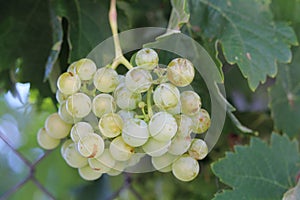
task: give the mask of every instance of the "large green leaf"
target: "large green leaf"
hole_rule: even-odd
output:
[[[227,152],[225,157],[218,161],[212,164],[212,168],[215,175],[219,177],[221,181],[233,188],[232,190],[224,190],[220,193],[216,194],[215,199],[246,199],[253,200],[257,199],[272,200],[281,199],[285,191],[295,185],[294,181],[297,173],[300,160],[300,156],[298,150],[298,141],[290,141],[287,136],[281,136],[273,132],[271,139],[271,144],[269,145],[260,139],[256,138],[252,138],[249,146],[235,146],[235,152]]]
[[[223,1],[215,0],[190,0],[191,18],[191,24],[199,27],[205,37],[210,40],[214,39],[222,45],[223,54],[229,63],[238,65],[242,73],[248,80],[249,85],[252,90],[256,89],[260,82],[265,82],[267,75],[274,77],[277,72],[277,61],[282,62],[289,62],[291,59],[290,45],[297,45],[297,40],[293,29],[286,24],[274,22],[272,14],[269,7],[269,1],[262,0],[256,1],[232,0]]]
[[[275,85],[270,89],[269,94],[271,113],[274,120],[274,124],[276,129],[280,130],[286,133],[292,137],[300,134],[300,84],[299,80],[300,74],[300,48],[298,47],[294,54],[293,62],[289,65],[283,65],[279,68],[279,72],[276,81]]]

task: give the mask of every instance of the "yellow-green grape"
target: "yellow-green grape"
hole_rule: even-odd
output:
[[[134,118],[125,122],[122,131],[122,137],[125,142],[129,145],[133,147],[136,147],[141,146],[146,143],[149,137],[148,126],[146,122],[140,119],[136,119]]]
[[[180,180],[186,182],[195,179],[199,172],[200,167],[199,166],[198,161],[186,154],[184,155],[183,155],[172,164],[172,172],[175,177]]]
[[[181,104],[179,101],[175,107],[165,108],[167,109],[161,109],[173,115],[175,115],[180,114],[181,110]]]
[[[54,113],[50,115],[49,115],[46,120],[45,123],[45,128],[47,132],[48,135],[54,138],[59,139],[65,138],[69,133],[71,129],[71,124],[69,124],[65,122],[59,117],[58,113]]]
[[[96,65],[92,60],[87,58],[84,58],[77,61],[75,65],[76,65],[75,69],[77,74],[80,78],[81,80],[86,81],[90,80],[94,77],[93,76],[97,69]]]
[[[151,155],[149,156],[156,157],[161,156],[167,152],[169,147],[171,144],[171,140],[167,141],[158,141],[154,139],[151,137],[142,147],[146,154]]]
[[[124,83],[123,83],[119,85],[114,92],[114,96],[116,103],[117,104],[119,108],[126,110],[132,110],[136,108],[138,104],[142,99],[142,98],[141,94],[131,92],[131,91],[127,89]]]
[[[72,63],[68,66],[67,71],[68,72],[72,72],[70,73],[76,74],[77,61],[76,61]]]
[[[61,103],[58,110],[58,114],[62,120],[66,122],[67,123],[72,124],[80,121],[82,119],[80,118],[75,118],[69,114],[69,112],[67,110],[66,105],[66,101],[65,101]]]
[[[134,147],[132,147],[125,143],[121,136],[119,136],[112,140],[111,144],[110,142],[109,150],[113,158],[118,161],[125,161],[129,160],[134,153]]]
[[[135,118],[133,117],[137,114],[133,111],[125,110],[120,110],[116,113],[122,118],[123,122],[124,122],[133,118]]]
[[[81,122],[83,121],[79,122],[73,125],[73,126],[70,133],[71,138],[75,143],[79,142],[80,139],[82,139],[90,134],[94,133],[94,131],[92,127],[89,123],[85,122]]]
[[[69,95],[64,94],[59,90],[57,90],[56,93],[56,98],[57,102],[61,104],[62,103],[66,101]]]
[[[78,169],[78,172],[81,178],[85,179],[83,180],[91,181],[99,179],[102,175],[103,174],[99,171],[93,169],[88,165],[83,167],[82,167]]]
[[[75,143],[70,143],[65,149],[63,154],[63,158],[64,158],[68,165],[74,168],[80,168],[87,165],[88,163],[88,162],[87,158],[83,157],[77,150],[76,145]]]
[[[192,140],[190,136],[182,137],[176,136],[172,139],[171,144],[168,150],[168,153],[175,155],[181,155],[187,152],[191,144]]]
[[[170,82],[174,84],[175,86],[182,87],[189,85],[193,80],[195,75],[195,72],[193,64],[188,60],[183,58],[178,58],[174,59],[168,64],[167,69],[167,76]]]
[[[92,102],[92,110],[95,115],[100,118],[101,117],[105,114],[107,113],[111,113],[116,111],[116,104],[113,97],[111,95],[107,94],[100,94],[95,97],[94,98]]]
[[[80,90],[81,85],[81,81],[78,75],[75,74],[71,72],[66,72],[62,74],[61,74],[58,79],[57,82],[57,86],[60,91],[64,94],[66,95],[70,95],[75,93]]]
[[[62,145],[60,150],[62,157],[64,157],[65,151],[70,144],[75,143],[70,139],[68,139],[64,141]]]
[[[185,91],[180,94],[181,108],[182,113],[187,115],[192,116],[199,112],[201,108],[201,100],[198,94],[193,91]]]
[[[103,152],[105,147],[104,141],[101,136],[95,133],[91,133],[86,136],[78,141],[77,148],[79,153],[83,156],[88,158],[92,158],[100,156]]]
[[[123,126],[123,121],[121,117],[118,114],[114,113],[107,113],[102,116],[99,121],[99,127],[100,131],[104,136],[109,138],[113,138],[121,134]]]
[[[172,139],[175,135],[177,131],[177,124],[175,118],[170,114],[166,112],[159,112],[155,114],[154,114],[150,120],[149,125],[149,131],[151,136],[155,139],[159,141],[168,141]]]
[[[208,153],[208,149],[207,145],[205,141],[201,139],[193,139],[192,143],[188,151],[189,155],[197,160],[201,160],[205,158],[206,157]]]
[[[162,172],[170,172],[172,169],[172,163],[176,161],[178,158],[179,157],[174,155],[167,153],[161,156],[157,157],[151,157],[151,161],[154,168],[159,171]]]
[[[169,83],[163,83],[159,85],[158,85],[154,91],[153,96],[154,103],[162,110],[173,108],[177,106],[177,105],[180,101],[180,93],[178,89],[173,85]]]
[[[134,153],[130,158],[129,160],[125,161],[126,163],[127,168],[130,167],[132,167],[138,164],[140,161],[145,155],[144,153]]]
[[[112,176],[116,176],[122,173],[126,167],[127,162],[125,161],[116,161],[114,167],[110,169],[107,173],[108,175]]]
[[[147,92],[152,84],[152,77],[149,71],[146,70],[140,67],[136,67],[131,69],[126,73],[125,80],[125,84],[128,89],[132,92],[137,93]]]
[[[211,122],[209,114],[205,109],[201,109],[199,112],[192,117],[193,122],[192,131],[195,133],[203,133],[209,129]]]
[[[192,133],[192,128],[193,122],[191,118],[186,115],[182,114],[180,115],[176,115],[175,117],[178,127],[176,135],[176,137],[182,137],[180,138],[190,137],[191,131]]]
[[[99,171],[103,173],[107,173],[112,168],[113,168],[116,162],[116,161],[111,155],[109,150],[107,149],[105,149],[103,153],[99,156],[94,158],[89,158],[88,161],[91,168],[95,170]]]
[[[107,67],[103,67],[99,69],[98,69],[94,75],[93,83],[97,90],[98,90],[101,92],[109,93],[114,91],[119,83],[119,78],[117,73],[114,69]]]
[[[140,50],[139,50],[136,55],[135,59],[136,65],[148,70],[153,70],[158,64],[159,60],[158,55],[153,49],[148,48],[144,48]]]
[[[91,101],[90,97],[83,93],[76,93],[70,96],[69,96],[66,102],[66,108],[69,114],[75,118],[81,118],[85,117],[90,113],[92,108]]]
[[[48,135],[45,128],[40,128],[42,129],[39,129],[37,136],[37,140],[39,145],[43,148],[47,150],[50,150],[55,148],[59,145],[60,141],[60,139],[56,139]]]

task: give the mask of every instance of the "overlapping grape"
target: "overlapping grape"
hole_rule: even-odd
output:
[[[210,117],[208,112],[202,108],[201,98],[193,91],[179,91],[193,81],[195,73],[193,65],[189,60],[182,58],[177,58],[171,61],[166,68],[160,67],[158,63],[158,55],[154,50],[146,48],[137,52],[135,59],[136,66],[131,69],[124,75],[120,75],[109,65],[97,69],[96,65],[92,60],[85,58],[71,64],[66,72],[60,75],[57,82],[58,89],[56,95],[57,100],[60,104],[58,112],[49,116],[45,122],[45,126],[38,131],[37,138],[38,142],[41,147],[48,150],[56,148],[62,139],[61,154],[70,167],[77,168],[80,176],[86,180],[96,180],[106,173],[112,176],[119,174],[127,168],[136,165],[142,157],[147,156],[151,159],[153,168],[161,172],[172,172],[176,178],[182,181],[191,181],[198,175],[199,171],[198,161],[206,157],[208,150],[205,141],[199,138],[198,134],[206,132],[210,125]]]

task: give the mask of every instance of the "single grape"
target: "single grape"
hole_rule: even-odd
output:
[[[72,72],[70,73],[76,74],[77,73],[76,70],[77,65],[77,61],[76,61],[72,63],[68,66],[67,71],[68,72]]]
[[[92,158],[100,156],[103,153],[104,149],[105,146],[104,141],[101,136],[95,133],[91,133],[86,136],[78,141],[77,148],[79,153],[83,156],[88,158]]]
[[[168,150],[169,153],[175,155],[181,155],[188,151],[189,148],[191,144],[192,140],[190,136],[184,137],[180,137],[176,136],[172,139],[171,144]]]
[[[64,141],[62,145],[60,150],[62,157],[64,157],[65,151],[70,144],[75,143],[70,139],[68,139]]]
[[[122,131],[122,137],[125,142],[129,145],[133,147],[136,147],[141,146],[146,143],[149,137],[148,126],[146,122],[140,119],[137,119],[133,118],[125,122]]]
[[[59,90],[57,90],[56,93],[56,99],[59,104],[61,104],[66,101],[69,95],[64,94]]]
[[[180,93],[178,89],[173,85],[169,83],[163,83],[159,85],[158,85],[154,91],[153,96],[154,103],[161,109],[163,110],[172,108],[176,107],[180,100]]]
[[[119,78],[117,73],[114,69],[107,67],[103,67],[99,69],[95,73],[93,81],[95,88],[101,92],[109,93],[114,91],[119,83]]]
[[[209,127],[211,122],[209,114],[205,109],[201,109],[199,112],[192,117],[193,122],[192,131],[195,133],[203,133],[208,130]]]
[[[64,152],[63,157],[69,166],[70,166],[74,168],[80,168],[87,165],[88,163],[88,162],[87,158],[83,157],[77,150],[76,145],[75,143],[71,143],[65,148]]]
[[[185,91],[180,94],[181,108],[182,113],[187,115],[192,116],[199,112],[201,108],[201,100],[199,96],[196,92],[192,91]]]
[[[144,69],[151,70],[153,70],[158,64],[158,60],[159,62],[158,54],[152,49],[148,48],[144,48],[140,50],[139,50],[136,55],[135,60],[136,64]]]
[[[73,125],[73,126],[70,133],[71,138],[75,143],[79,142],[80,139],[82,139],[90,134],[94,133],[94,131],[92,127],[89,123],[85,122],[81,122],[83,121],[79,122]]]
[[[81,80],[86,81],[91,80],[97,69],[96,65],[92,60],[87,58],[82,58],[84,59],[81,59],[74,64],[76,65],[75,68],[76,73],[80,78]]]
[[[153,157],[156,157],[161,156],[167,152],[170,145],[171,145],[171,141],[158,141],[152,138],[149,138],[149,139],[142,147],[145,153]]]
[[[172,107],[164,109],[163,110],[173,115],[176,115],[181,113],[181,104],[179,101],[178,104],[174,107]]]
[[[167,76],[170,81],[170,82],[179,87],[183,87],[188,85],[193,81],[195,74],[194,67],[192,63],[188,60],[183,58],[178,58],[174,59],[168,64],[167,69]]]
[[[168,141],[172,139],[170,138],[173,138],[177,131],[177,124],[175,118],[170,114],[166,112],[159,112],[155,114],[154,114],[150,120],[149,125],[149,131],[151,136],[155,139],[159,141]]]
[[[178,127],[177,134],[176,132],[176,137],[181,137],[183,138],[190,137],[190,135],[192,131],[192,127],[193,123],[192,119],[188,116],[183,114],[179,115],[176,115],[175,117]]]
[[[113,168],[116,162],[116,161],[111,155],[109,150],[107,149],[105,149],[103,153],[99,156],[94,158],[89,158],[88,161],[91,168],[93,169],[101,172],[104,173],[108,172],[111,168]]]
[[[71,124],[69,124],[65,122],[59,117],[58,113],[54,113],[50,115],[49,115],[46,120],[45,123],[45,128],[47,132],[48,135],[54,138],[59,139],[65,138],[69,133],[71,129]]]
[[[125,84],[125,76],[123,75],[118,75],[119,85],[121,84]]]
[[[113,158],[118,161],[125,161],[130,159],[130,158],[134,153],[134,148],[125,143],[122,137],[120,136],[112,140],[109,147],[110,152]]]
[[[208,149],[207,145],[205,141],[201,139],[193,139],[192,143],[188,151],[189,155],[197,160],[201,160],[205,158],[206,157],[208,153]]]
[[[126,86],[131,92],[138,93],[146,92],[150,87],[152,84],[152,77],[149,71],[146,70],[141,68],[142,67],[135,67],[128,71],[125,77],[125,84]]]
[[[108,175],[112,176],[116,176],[122,173],[126,167],[127,162],[125,161],[116,161],[114,167],[110,169],[107,173]]]
[[[81,178],[85,179],[83,180],[91,181],[99,179],[102,175],[102,173],[100,171],[92,169],[91,167],[87,165],[87,166],[82,167],[78,169],[78,172]]]
[[[133,118],[135,118],[133,117],[137,114],[133,111],[124,110],[120,110],[116,113],[122,118],[123,122],[124,122]]]
[[[141,94],[134,93],[127,89],[125,85],[126,84],[120,84],[116,89],[114,92],[114,96],[116,103],[117,104],[119,108],[126,110],[132,110],[136,108],[138,103],[139,102],[143,99],[142,98]]]
[[[80,118],[75,118],[69,114],[69,112],[67,110],[66,105],[66,101],[64,102],[62,102],[59,107],[58,111],[58,115],[59,115],[61,119],[67,123],[72,124],[80,121],[82,119]]]
[[[94,98],[92,102],[92,110],[95,115],[100,118],[101,117],[105,114],[107,113],[111,113],[116,111],[116,104],[113,97],[111,95],[107,94],[100,94],[95,97]]]
[[[127,169],[130,167],[135,167],[145,155],[144,153],[134,153],[130,158],[129,160],[125,161],[126,163]]]
[[[49,135],[46,130],[45,128],[40,128],[42,129],[39,129],[37,136],[37,140],[39,145],[43,148],[47,150],[50,150],[55,148],[59,145],[60,141],[60,139],[56,139],[50,136]]]
[[[172,172],[175,177],[180,180],[185,182],[193,180],[198,175],[199,171],[200,168],[198,163],[197,160],[196,160],[188,155],[184,154],[186,155],[183,155],[172,164]]]
[[[102,116],[99,121],[99,127],[100,131],[104,136],[109,138],[113,138],[121,134],[121,133],[123,126],[123,121],[121,117],[118,114],[114,113],[107,113]]]
[[[154,168],[159,171],[162,172],[170,172],[172,169],[172,163],[176,161],[178,158],[179,157],[174,155],[167,153],[161,156],[157,157],[151,157],[151,161]]]
[[[61,74],[58,79],[57,82],[57,86],[61,93],[65,94],[66,95],[70,95],[75,93],[80,90],[81,85],[81,81],[78,75],[75,74],[71,72],[66,72],[62,74]]]
[[[69,96],[66,102],[66,108],[69,114],[75,118],[82,118],[86,116],[90,113],[92,108],[91,101],[90,97],[83,93],[76,93],[70,96]]]

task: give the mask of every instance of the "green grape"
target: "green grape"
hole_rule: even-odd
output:
[[[125,84],[128,89],[132,92],[136,93],[140,93],[148,91],[152,84],[152,77],[149,71],[146,70],[141,68],[142,67],[137,67],[133,68],[126,73],[125,80]]]
[[[133,117],[137,114],[133,111],[125,110],[120,110],[116,113],[122,118],[123,122],[124,122],[133,118],[135,118]]]
[[[114,91],[119,83],[119,78],[117,73],[114,69],[107,67],[103,67],[99,69],[95,73],[93,81],[95,88],[101,92],[108,93],[109,93]]]
[[[191,143],[192,140],[190,136],[184,137],[180,137],[176,136],[172,139],[171,144],[168,150],[169,153],[175,155],[181,155],[188,151],[189,147],[190,147]]]
[[[117,104],[119,108],[126,110],[132,110],[136,108],[138,104],[142,99],[142,98],[141,94],[134,93],[130,91],[126,88],[125,84],[120,84],[116,89],[114,92],[114,96],[116,103]]]
[[[50,150],[55,148],[59,145],[60,141],[60,139],[56,139],[48,135],[48,134],[45,128],[40,128],[42,129],[39,129],[37,136],[37,140],[39,145],[43,148],[47,150]]]
[[[200,167],[199,166],[198,161],[188,155],[184,154],[186,155],[183,155],[172,164],[172,172],[175,177],[180,180],[186,182],[195,179],[199,172]]]
[[[80,118],[75,118],[69,114],[69,112],[67,110],[66,105],[66,101],[64,102],[61,104],[60,104],[58,112],[58,114],[62,120],[66,122],[67,123],[72,124],[80,121],[82,119]]]
[[[208,130],[209,127],[211,122],[209,114],[205,109],[201,109],[199,112],[192,117],[193,122],[192,131],[195,133],[203,133]]]
[[[109,150],[107,149],[105,149],[103,153],[99,156],[94,158],[89,158],[88,161],[91,168],[95,170],[99,171],[103,173],[107,173],[112,168],[113,168],[116,162],[116,161],[111,155]]]
[[[110,152],[113,158],[118,161],[125,161],[130,159],[130,158],[134,153],[134,147],[132,147],[125,143],[121,136],[119,136],[112,140],[109,147]]]
[[[116,176],[122,173],[126,167],[127,162],[125,161],[116,161],[114,167],[110,169],[107,173],[108,175],[112,176]]]
[[[99,126],[98,124],[101,133],[106,137],[111,138],[113,138],[121,134],[121,133],[123,126],[123,121],[121,117],[118,114],[114,113],[107,113],[102,116],[99,121]]]
[[[182,87],[189,85],[193,80],[195,75],[194,67],[192,63],[188,60],[183,58],[178,58],[174,59],[168,64],[167,69],[167,76],[171,83],[173,83],[175,86]]]
[[[207,145],[205,141],[201,139],[193,139],[192,143],[188,151],[189,155],[197,160],[201,160],[205,158],[206,157],[208,153],[208,149]]]
[[[171,145],[171,141],[158,141],[152,138],[149,138],[149,139],[142,147],[145,153],[153,157],[156,157],[161,156],[167,152],[170,145]]]
[[[71,124],[69,124],[65,122],[59,117],[58,113],[54,113],[50,115],[49,115],[46,120],[45,123],[45,128],[46,130],[48,135],[56,139],[61,139],[67,137],[71,129]]]
[[[68,72],[72,72],[70,73],[76,74],[77,61],[76,61],[72,63],[68,66],[67,71]]]
[[[86,81],[91,80],[97,69],[96,64],[90,59],[84,58],[82,59],[81,59],[74,64],[76,65],[75,68],[76,73],[80,78],[81,80]]]
[[[151,157],[151,161],[154,168],[159,171],[162,172],[170,172],[172,169],[172,163],[176,161],[178,158],[179,157],[174,155],[167,153],[161,156],[157,157]]]
[[[85,179],[83,180],[91,181],[99,179],[102,175],[102,173],[100,171],[92,169],[91,167],[87,165],[87,166],[82,167],[78,169],[78,172],[81,178]]]
[[[68,165],[74,168],[80,168],[88,164],[88,162],[87,158],[83,157],[77,150],[76,145],[75,143],[70,143],[65,149],[63,153],[63,157]]]
[[[111,95],[107,94],[100,94],[95,97],[94,98],[92,102],[92,110],[95,115],[100,118],[101,117],[105,114],[107,113],[111,113],[116,111],[116,104],[113,97]]]
[[[149,131],[151,136],[155,139],[159,141],[168,141],[172,139],[175,135],[177,131],[177,124],[175,118],[170,114],[166,112],[159,112],[155,114],[154,114],[150,120],[149,125]]]
[[[81,81],[78,75],[75,74],[70,72],[66,72],[62,74],[61,74],[58,79],[57,82],[57,86],[61,93],[65,94],[66,95],[70,95],[75,93],[80,90],[81,85]]]
[[[173,85],[169,83],[163,83],[159,85],[158,85],[154,91],[153,96],[154,103],[162,110],[173,108],[177,106],[177,105],[180,101],[180,93],[178,89]]]
[[[129,167],[133,167],[139,163],[140,161],[145,155],[144,153],[134,153],[130,158],[129,160],[125,161],[126,163],[127,168]]]
[[[88,158],[92,158],[100,156],[103,153],[104,149],[105,146],[104,141],[101,136],[95,133],[89,133],[91,134],[86,134],[88,135],[84,137],[79,140],[77,146],[78,152],[83,156]]]
[[[92,127],[89,123],[81,121],[73,125],[73,126],[70,133],[71,139],[76,143],[78,143],[80,139],[82,139],[90,134],[94,133],[94,131]]]
[[[181,104],[179,101],[178,104],[174,107],[167,108],[165,109],[161,109],[173,115],[175,115],[180,114],[181,110]]]
[[[81,118],[85,117],[90,113],[92,108],[91,101],[90,97],[83,93],[76,93],[70,96],[69,96],[66,102],[66,108],[69,114],[75,118]]]
[[[158,64],[159,60],[158,55],[153,49],[148,48],[144,48],[140,50],[139,50],[136,55],[135,60],[136,64],[144,69],[151,70],[153,70]]]
[[[122,137],[125,142],[129,145],[133,147],[136,147],[141,146],[146,143],[149,137],[148,126],[146,122],[140,119],[136,119],[134,118],[125,122],[122,131]]]
[[[187,138],[185,137],[190,137],[191,131],[192,133],[192,128],[193,122],[191,118],[186,115],[182,114],[180,115],[176,115],[175,117],[178,127],[177,134],[176,132],[176,137]]]
[[[56,93],[56,98],[57,102],[61,104],[62,103],[66,101],[69,95],[64,94],[59,90],[57,90]]]
[[[181,108],[182,113],[187,115],[192,116],[199,112],[201,108],[201,100],[198,94],[193,91],[185,91],[180,94]]]
[[[69,145],[75,143],[70,139],[68,139],[64,141],[62,145],[60,150],[62,157],[64,157],[65,151]]]

